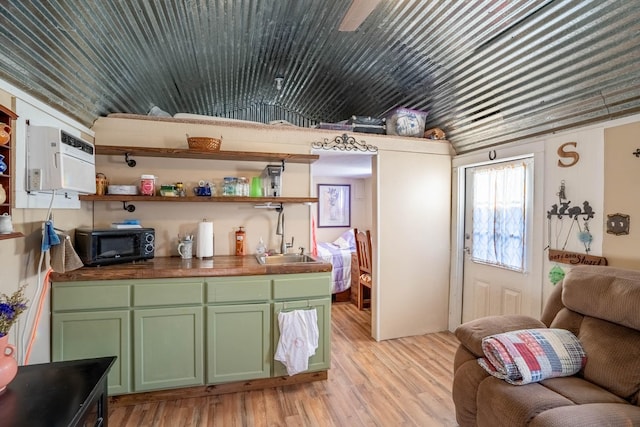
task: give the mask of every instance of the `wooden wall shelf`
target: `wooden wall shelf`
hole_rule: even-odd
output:
[[[163,202],[182,203],[187,202],[210,203],[240,203],[261,204],[272,203],[276,204],[287,203],[317,203],[318,197],[250,197],[230,196],[204,197],[200,196],[174,197],[134,195],[80,195],[79,199],[83,201],[124,202]]]
[[[12,233],[4,234],[0,234],[0,240],[11,239],[13,238],[24,237],[24,234],[19,232],[14,232]]]
[[[169,148],[133,147],[123,146],[95,145],[96,155],[121,155],[128,159],[129,156],[150,157],[179,158],[220,160],[251,161],[278,162],[285,162],[310,164],[319,159],[319,155],[305,154],[271,153],[257,152],[225,151],[213,152],[189,149]]]

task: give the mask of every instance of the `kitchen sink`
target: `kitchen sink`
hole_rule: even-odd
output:
[[[318,263],[321,262],[308,255],[304,254],[275,254],[273,255],[256,255],[256,258],[259,263],[263,265],[289,264],[294,263]]]

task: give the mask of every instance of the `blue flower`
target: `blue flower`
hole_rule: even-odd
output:
[[[13,320],[13,319],[15,315],[15,310],[10,304],[6,303],[0,303],[0,317],[4,318],[7,320]]]

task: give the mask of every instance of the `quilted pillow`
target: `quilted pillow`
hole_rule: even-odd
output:
[[[540,329],[526,329],[489,336],[483,339],[482,347],[485,358],[478,358],[478,362],[489,374],[515,385],[521,385],[539,381],[549,378],[574,375],[586,365],[586,355],[580,342],[574,334],[567,330],[542,328]]]
[[[345,232],[332,243],[339,248],[348,250],[355,251],[356,248],[354,230],[350,229]]]

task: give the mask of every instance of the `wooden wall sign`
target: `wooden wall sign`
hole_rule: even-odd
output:
[[[595,256],[573,252],[549,249],[549,260],[556,262],[573,265],[600,265],[604,266],[608,265],[608,260],[604,257]]]
[[[557,155],[562,158],[558,160],[558,167],[569,167],[573,166],[578,162],[580,157],[578,152],[574,151],[568,151],[564,149],[569,146],[577,147],[577,142],[568,142],[563,144],[557,149]],[[573,159],[567,163],[563,163],[563,159]]]

